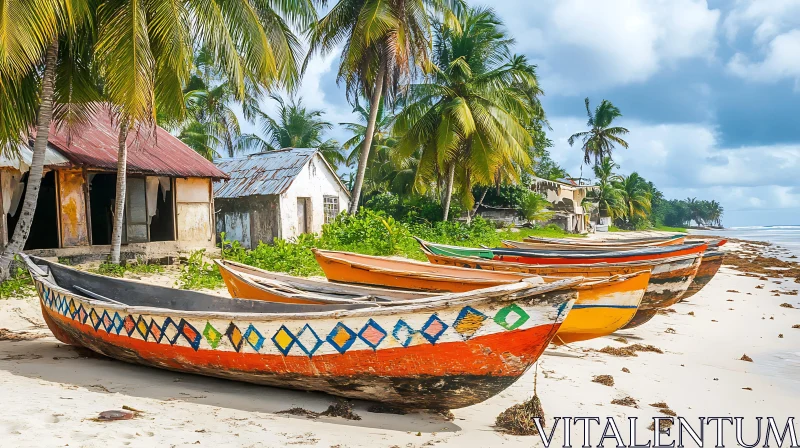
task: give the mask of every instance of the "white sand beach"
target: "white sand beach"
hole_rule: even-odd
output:
[[[4,412],[0,413],[0,446],[5,447],[167,447],[171,446],[246,447],[302,446],[319,447],[378,447],[487,446],[521,447],[542,446],[538,436],[511,436],[494,430],[495,417],[503,410],[532,396],[534,370],[500,395],[470,408],[453,410],[454,421],[429,412],[398,415],[368,412],[371,403],[355,402],[354,410],[362,419],[355,421],[335,417],[305,418],[277,413],[297,406],[316,412],[325,410],[336,398],[322,394],[269,388],[142,367],[95,356],[58,342],[44,325],[36,297],[0,301],[0,327],[9,331],[2,333],[28,340],[0,340],[0,385]],[[800,330],[791,327],[800,323],[800,296],[770,292],[800,290],[794,279],[746,277],[725,266],[702,292],[672,308],[675,312],[658,315],[644,326],[595,340],[548,350],[539,363],[538,390],[549,424],[555,416],[619,417],[639,416],[640,441],[649,438],[646,429],[654,416],[663,416],[651,403],[664,402],[676,413],[694,423],[699,416],[746,416],[745,435],[754,439],[755,416],[774,416],[779,423],[796,414],[800,385]],[[608,346],[617,348],[636,343],[651,344],[664,353],[639,352],[637,357],[619,357],[595,351]],[[94,421],[100,412],[125,406],[141,411],[135,419],[109,422]],[[613,387],[591,382],[594,375],[613,375]],[[612,399],[635,398],[638,408],[611,404]],[[726,441],[734,442],[733,428],[727,428]],[[591,430],[599,435],[603,428],[596,425]],[[573,434],[573,446],[582,441]],[[746,354],[753,362],[739,360]],[[795,308],[781,307],[782,302]]]

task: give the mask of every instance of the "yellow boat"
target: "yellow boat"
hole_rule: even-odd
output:
[[[361,284],[387,288],[398,288],[442,292],[462,292],[520,281],[533,275],[522,273],[472,269],[419,262],[413,260],[371,256],[352,253],[313,249],[314,255],[329,281]],[[626,325],[635,315],[649,283],[650,271],[641,269],[632,273],[589,278],[578,286],[579,297],[570,314],[562,324],[554,342],[567,343],[590,339],[610,334]],[[583,276],[578,274],[539,276],[545,282],[551,282],[559,279]]]

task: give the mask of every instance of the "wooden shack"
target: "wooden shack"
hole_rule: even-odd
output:
[[[25,247],[26,251],[43,250],[50,256],[72,254],[92,251],[103,252],[110,245],[115,203],[118,128],[108,111],[100,110],[87,126],[69,136],[64,129],[51,128],[47,151],[44,176],[30,235]],[[162,128],[131,133],[128,138],[127,187],[123,234],[123,243],[145,251],[149,243],[172,242],[183,248],[215,246],[215,238],[212,181],[227,178],[226,174]],[[22,204],[26,186],[31,152],[29,147],[22,147],[17,155],[0,157],[0,218],[0,245],[4,244],[13,234]]]

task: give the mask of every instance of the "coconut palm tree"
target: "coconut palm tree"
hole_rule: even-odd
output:
[[[604,99],[594,112],[591,111],[589,98],[587,96],[585,103],[588,120],[587,125],[591,130],[576,133],[569,137],[568,142],[571,146],[577,141],[581,140],[581,148],[584,152],[584,163],[589,164],[593,156],[596,166],[604,157],[611,157],[616,144],[628,149],[628,143],[620,137],[629,133],[628,129],[623,127],[611,126],[614,120],[622,116],[620,110],[609,101]]]
[[[287,104],[282,97],[275,94],[270,97],[278,103],[277,118],[273,118],[258,109],[255,114],[260,124],[263,138],[256,134],[246,134],[241,137],[241,147],[247,150],[254,150],[259,152],[276,150],[283,148],[319,148],[320,152],[332,166],[336,167],[345,163],[345,158],[338,142],[332,139],[324,139],[323,134],[333,128],[333,124],[323,120],[324,112],[320,110],[308,109],[303,105],[302,98],[293,99]]]
[[[459,15],[457,24],[437,23],[432,67],[433,73],[426,82],[411,85],[404,108],[397,116],[394,130],[400,136],[397,155],[404,158],[421,148],[421,153],[416,186],[423,193],[429,185],[444,177],[443,199],[444,220],[447,220],[454,185],[460,185],[463,206],[470,207],[474,201],[471,191],[474,184],[493,185],[499,176],[516,180],[519,172],[518,167],[528,167],[531,162],[528,150],[534,143],[526,125],[536,117],[537,111],[528,94],[538,85],[534,68],[524,57],[510,54],[509,47],[513,41],[506,35],[499,19],[491,9],[469,8]]]
[[[359,160],[349,211],[352,215],[357,211],[377,119],[378,106],[383,98],[393,98],[399,87],[406,85],[417,67],[426,67],[429,62],[431,26],[428,12],[443,13],[450,18],[450,11],[462,9],[462,0],[339,0],[328,13],[311,27],[309,34],[310,47],[309,56],[319,53],[326,54],[342,46],[337,82],[344,82],[348,96],[354,104],[360,96],[368,97],[370,114]]]
[[[619,166],[612,161],[610,157],[605,157],[593,169],[597,183],[595,188],[589,191],[583,201],[585,203],[597,205],[599,213],[601,217],[609,217],[613,219],[625,216],[626,208],[622,193],[616,185],[623,179],[613,171]]]
[[[7,278],[12,259],[24,246],[29,234],[40,190],[47,143],[52,122],[66,127],[70,132],[87,120],[99,95],[95,74],[90,65],[93,54],[94,30],[89,19],[91,8],[86,0],[57,0],[49,2],[7,1],[0,10],[0,26],[4,31],[0,36],[0,153],[15,155],[18,147],[33,139],[31,164],[28,174],[26,191],[19,219],[10,242],[0,254],[0,282]],[[35,137],[30,133],[35,128]]]
[[[625,217],[629,223],[641,219],[647,219],[651,210],[651,193],[648,184],[636,171],[627,176],[623,176],[618,180],[612,182],[615,188],[619,190],[625,210]]]
[[[351,122],[339,123],[354,135],[344,143],[342,148],[349,152],[347,156],[346,163],[349,167],[355,165],[359,160],[366,136],[370,113],[368,104],[366,109],[358,101],[352,111],[357,114],[360,122],[356,123]],[[396,145],[396,139],[392,132],[392,125],[394,120],[394,116],[386,111],[385,101],[380,101],[376,117],[376,121],[371,141],[370,154],[374,151],[382,148],[391,149]],[[368,170],[369,166],[369,157],[368,159]]]
[[[316,13],[311,0],[301,0],[287,5],[251,0],[235,0],[222,3],[218,0],[174,2],[162,0],[148,2],[105,0],[98,9],[98,38],[96,47],[98,67],[103,78],[104,93],[119,115],[119,139],[115,217],[112,235],[111,263],[119,263],[126,185],[127,134],[135,126],[151,126],[157,113],[182,119],[186,113],[183,88],[189,80],[194,47],[207,48],[238,99],[244,98],[249,83],[267,87],[283,86],[293,88],[299,75],[300,45],[290,26],[304,27],[316,20]]]

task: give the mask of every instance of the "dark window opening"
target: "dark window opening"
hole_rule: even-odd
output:
[[[90,176],[89,190],[91,214],[92,245],[109,245],[111,241],[111,237],[113,226],[113,210],[116,197],[116,174],[110,173],[97,173]]]
[[[43,175],[35,212],[29,235],[23,250],[59,248],[59,240],[58,214],[57,210],[55,171],[50,171]],[[25,188],[14,216],[8,216],[9,240],[12,236],[21,214],[25,195],[27,191],[28,173],[23,178]]]
[[[156,204],[155,215],[151,217],[150,226],[150,241],[174,241],[174,213],[172,193],[172,187],[165,192],[159,183]]]

